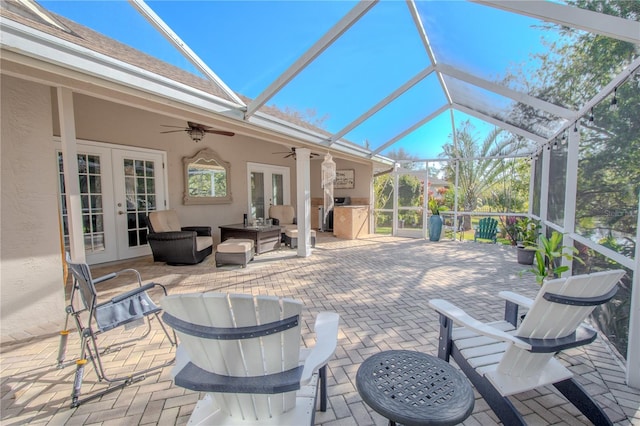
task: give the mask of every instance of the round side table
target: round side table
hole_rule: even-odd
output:
[[[365,360],[358,369],[356,377],[356,385],[359,393],[366,404],[389,420],[389,425],[393,426],[397,422],[406,425],[454,425],[463,422],[472,412],[474,405],[474,397],[472,389],[465,376],[446,362],[436,357],[418,352],[403,350],[393,350],[379,353]]]

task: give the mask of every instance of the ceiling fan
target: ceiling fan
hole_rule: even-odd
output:
[[[198,142],[204,138],[205,133],[209,133],[222,135],[227,136],[233,136],[236,134],[233,132],[220,130],[216,130],[208,126],[192,122],[187,122],[188,127],[184,128],[178,126],[162,125],[162,127],[171,127],[179,129],[177,130],[171,130],[160,132],[163,133],[169,133],[185,131],[191,138],[194,142]]]
[[[282,152],[275,152],[272,154],[287,154],[282,158],[286,158],[293,157],[293,159],[296,159],[296,147],[290,147],[292,148],[288,151]],[[311,152],[310,154],[310,158],[316,157],[320,155],[320,154],[315,153]]]

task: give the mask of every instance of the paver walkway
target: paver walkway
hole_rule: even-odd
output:
[[[387,421],[364,404],[355,389],[355,373],[363,360],[377,352],[390,349],[411,349],[435,354],[438,337],[438,319],[427,303],[430,298],[445,298],[463,307],[481,321],[501,320],[503,304],[495,295],[502,290],[512,290],[531,297],[539,290],[531,274],[519,275],[523,267],[517,264],[513,248],[490,244],[430,241],[376,236],[350,241],[320,235],[317,247],[309,258],[297,258],[294,250],[284,249],[259,256],[245,269],[234,266],[215,268],[211,257],[199,266],[174,267],[154,263],[148,258],[92,269],[95,276],[127,267],[137,267],[145,282],[154,281],[166,285],[169,293],[215,291],[266,294],[299,299],[304,303],[307,328],[311,326],[317,313],[326,310],[338,312],[342,318],[337,353],[329,364],[329,407],[327,413],[316,412],[316,425],[386,425]],[[32,339],[24,335],[3,343],[0,356],[1,398],[1,424],[6,425],[31,424],[63,425],[109,425],[138,424],[181,425],[186,423],[199,395],[172,385],[168,367],[138,383],[71,410],[69,406],[74,367],[55,369],[59,338],[54,330],[34,330]],[[585,348],[571,350],[560,356],[618,425],[640,425],[640,391],[624,386],[624,369],[604,342],[599,339]],[[518,394],[513,401],[531,425],[588,424],[575,408],[553,389]],[[159,332],[142,344],[125,347],[106,356],[111,371],[120,372],[172,357],[174,351],[164,343]],[[464,425],[496,425],[496,416],[476,393],[476,409]],[[108,281],[102,290],[105,297],[122,292],[133,284]],[[90,370],[83,385],[83,393],[104,387]],[[69,362],[77,354],[78,342],[77,333],[71,333],[67,353]],[[311,332],[306,329],[303,338],[313,343]],[[159,299],[159,293],[151,293],[154,299]]]

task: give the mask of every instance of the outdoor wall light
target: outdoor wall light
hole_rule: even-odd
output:
[[[609,109],[611,111],[615,111],[618,109],[617,92],[617,88],[614,88],[614,93]]]
[[[588,120],[591,125],[592,123],[593,125],[594,121],[593,106],[590,111],[589,119]]]

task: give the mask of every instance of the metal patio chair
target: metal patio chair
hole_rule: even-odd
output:
[[[504,425],[526,425],[525,421],[507,396],[531,390],[547,385],[552,385],[561,393],[595,425],[612,425],[611,420],[573,377],[573,373],[554,357],[557,352],[591,343],[595,340],[597,332],[582,322],[596,306],[605,303],[615,295],[618,282],[626,272],[622,270],[614,270],[552,280],[544,283],[534,300],[506,291],[498,293],[506,302],[504,321],[485,323],[476,320],[454,305],[441,299],[430,300],[428,304],[440,314],[440,332],[438,356],[447,362],[452,356]],[[520,325],[516,328],[519,306],[527,307],[528,311]],[[461,326],[454,329],[453,323]]]
[[[58,356],[58,368],[63,368],[67,346],[69,317],[73,317],[80,336],[80,357],[75,361],[76,367],[71,407],[76,407],[85,402],[99,397],[144,379],[146,374],[172,364],[176,358],[118,377],[111,377],[106,374],[101,355],[110,351],[112,347],[144,340],[150,334],[153,320],[158,322],[172,347],[176,344],[175,333],[170,333],[160,319],[159,315],[162,310],[150,298],[146,291],[158,286],[167,294],[165,287],[156,283],[143,284],[139,272],[134,269],[126,269],[96,278],[92,277],[89,265],[82,263],[73,263],[67,254],[67,264],[73,278],[73,284],[69,304],[66,308],[67,315],[65,330],[61,332],[61,338]],[[138,284],[137,288],[103,301],[99,301],[97,288],[102,283],[124,273],[131,273],[136,276]],[[118,340],[104,348],[100,348],[99,335],[123,326],[128,329],[147,323],[147,329],[141,336]],[[80,398],[85,366],[88,361],[92,362],[99,382],[105,381],[113,385],[99,392],[95,392],[83,399]]]
[[[317,392],[320,387],[320,410],[326,411],[326,364],[336,350],[339,319],[338,313],[322,312],[317,315],[315,323],[316,344],[312,349],[301,348],[302,304],[298,301],[267,296],[214,293],[197,293],[166,296],[161,301],[164,311],[163,320],[177,331],[180,342],[177,352],[176,365],[173,370],[175,385],[208,394],[196,404],[188,424],[215,425],[308,425],[314,422]]]

